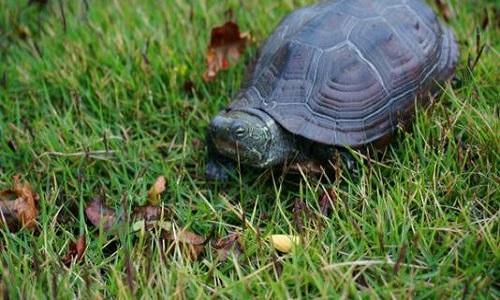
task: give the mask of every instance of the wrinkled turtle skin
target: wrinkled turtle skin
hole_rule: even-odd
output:
[[[356,149],[372,145],[393,135],[399,125],[411,122],[416,103],[425,103],[429,96],[439,91],[441,86],[453,76],[458,56],[458,50],[452,31],[438,20],[434,12],[421,0],[340,0],[323,2],[294,11],[280,23],[262,47],[256,65],[232,103],[212,120],[207,131],[208,155],[206,174],[209,179],[225,180],[236,162],[259,168],[265,168],[280,164],[291,159],[319,161],[330,158],[333,150],[351,148]]]

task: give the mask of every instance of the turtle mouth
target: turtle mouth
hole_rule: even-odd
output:
[[[215,137],[213,141],[218,152],[223,155],[231,158],[236,161],[239,161],[243,163],[254,163],[259,162],[262,158],[262,154],[255,149],[246,146],[234,140],[227,136],[219,136],[221,135]]]

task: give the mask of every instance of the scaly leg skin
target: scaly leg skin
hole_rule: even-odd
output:
[[[224,182],[229,180],[230,174],[236,170],[235,163],[228,159],[217,157],[209,156],[206,163],[206,168],[205,175],[207,180],[218,181]]]
[[[356,160],[352,154],[347,150],[340,150],[339,153],[342,161],[347,170],[352,174],[358,173],[359,170],[358,167]]]
[[[218,153],[209,136],[207,136],[207,159],[206,163],[205,176],[207,180],[224,182],[229,180],[230,174],[236,170],[236,166],[235,162],[230,159],[223,156]]]

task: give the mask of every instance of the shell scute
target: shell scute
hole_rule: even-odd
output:
[[[339,12],[333,12],[325,11],[324,13],[312,19],[305,24],[303,30],[300,31],[294,39],[304,44],[308,44],[323,49],[327,49],[333,47],[346,40],[349,30],[348,28],[351,18],[348,16]],[[323,14],[329,14],[328,18]]]
[[[360,52],[374,67],[379,73],[385,85],[386,89],[396,93],[401,89],[406,89],[413,85],[417,84],[418,79],[414,75],[422,66],[421,62],[418,58],[400,37],[383,21],[372,21],[360,24],[354,28],[352,36],[352,42]]]
[[[348,45],[339,49],[324,53],[322,60],[330,63],[319,65],[318,78],[311,97],[308,102],[311,108],[318,113],[328,116],[334,119],[353,119],[360,118],[376,110],[383,105],[383,101],[376,101],[381,98],[386,98],[387,95],[383,88],[382,84],[375,73]]]

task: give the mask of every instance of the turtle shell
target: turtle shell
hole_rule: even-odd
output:
[[[250,78],[243,85],[229,109],[259,109],[271,115],[279,124],[292,133],[323,144],[355,147],[371,143],[392,134],[401,122],[410,121],[415,103],[422,102],[443,82],[453,75],[458,55],[458,51],[452,32],[438,20],[433,11],[424,3],[418,0],[341,0],[325,2],[297,10],[283,20],[261,48],[261,54]]]

